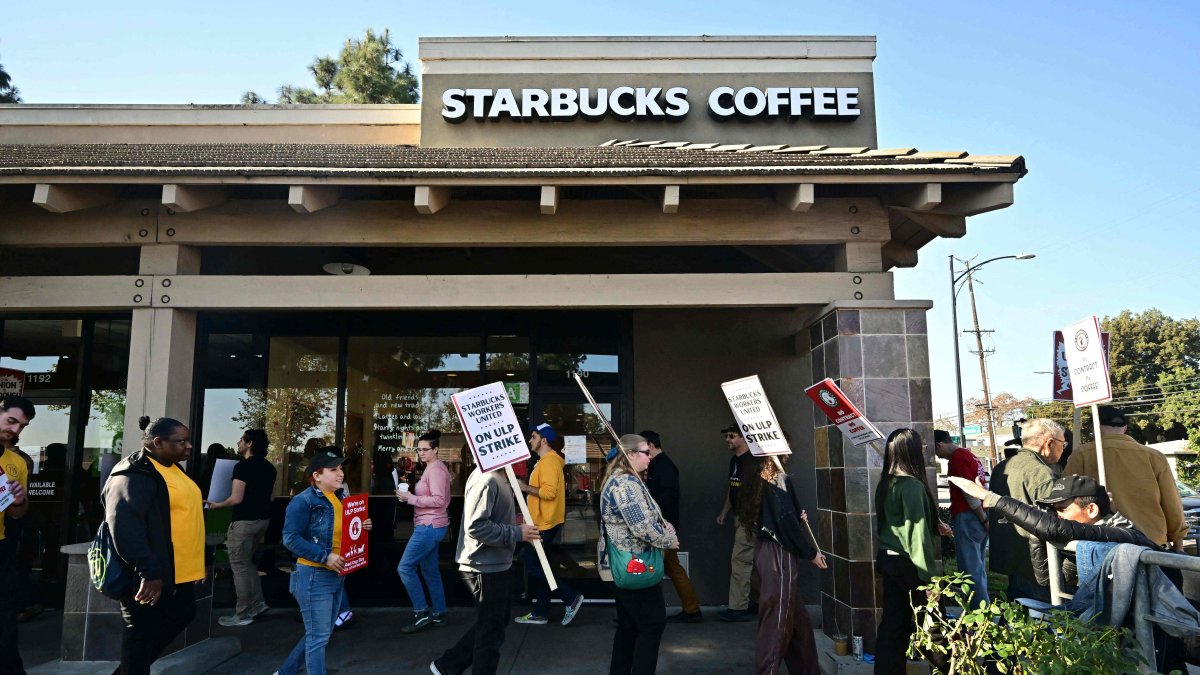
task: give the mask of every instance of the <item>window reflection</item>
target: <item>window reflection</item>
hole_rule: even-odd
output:
[[[555,334],[540,338],[538,342],[537,371],[539,385],[562,385],[571,383],[571,373],[578,372],[585,378],[589,387],[618,386],[618,346],[616,337],[605,335],[561,335]]]

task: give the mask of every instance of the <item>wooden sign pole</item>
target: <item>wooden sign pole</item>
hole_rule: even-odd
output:
[[[1099,483],[1106,486],[1105,477],[1105,465],[1098,409],[1098,404],[1092,403],[1091,408],[1094,434],[1096,445],[1096,454]],[[1079,443],[1078,439],[1073,442]]]
[[[521,489],[514,472],[511,464],[503,467],[515,495],[525,523],[532,526],[533,522],[524,493]],[[556,590],[558,586],[553,574],[541,540],[532,542],[537,554],[548,585],[551,590]]]

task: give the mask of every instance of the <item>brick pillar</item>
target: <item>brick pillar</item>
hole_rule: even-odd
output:
[[[932,465],[933,432],[926,313],[931,301],[842,301],[826,306],[809,328],[813,382],[831,377],[886,437],[894,429],[912,427],[927,443],[927,461]],[[867,653],[874,653],[875,633],[882,599],[874,570],[876,544],[874,491],[881,473],[882,455],[869,445],[854,446],[813,406],[819,538],[831,566],[822,576],[821,601],[825,634],[862,635]]]

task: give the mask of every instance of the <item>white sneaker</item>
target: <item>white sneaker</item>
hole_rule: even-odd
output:
[[[250,625],[254,620],[252,616],[247,616],[243,617],[236,614],[231,614],[231,615],[219,617],[218,622],[219,625],[227,627],[235,627]]]

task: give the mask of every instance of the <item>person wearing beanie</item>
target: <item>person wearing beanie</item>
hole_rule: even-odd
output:
[[[547,559],[553,559],[555,550],[561,539],[566,510],[565,506],[566,492],[563,457],[556,452],[556,447],[562,447],[562,439],[553,427],[546,423],[538,425],[530,435],[529,446],[539,458],[527,482],[520,483],[521,489],[527,496],[528,507],[534,524],[538,530]],[[548,623],[551,593],[534,547],[526,544],[521,551],[523,564],[534,596],[534,607],[532,611],[515,619],[520,624],[544,625]],[[555,594],[564,604],[565,610],[561,625],[566,626],[571,623],[582,605],[584,597],[559,578]]]

